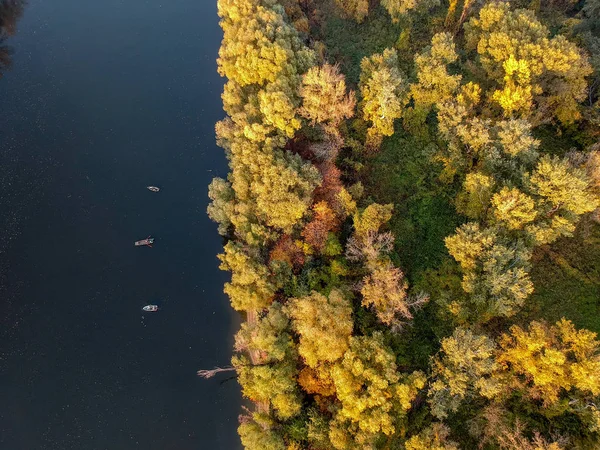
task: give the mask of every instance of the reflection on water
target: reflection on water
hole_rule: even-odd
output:
[[[1,0],[0,3],[0,77],[6,69],[10,67],[11,63],[12,48],[4,43],[8,38],[16,33],[17,22],[21,17],[26,4],[26,0]]]

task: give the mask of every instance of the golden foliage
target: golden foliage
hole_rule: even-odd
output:
[[[355,20],[360,23],[366,18],[369,12],[369,0],[335,0],[339,6],[347,15]]]
[[[517,115],[524,118],[529,118],[536,124],[555,118],[564,123],[570,123],[578,119],[580,115],[578,103],[585,98],[587,84],[585,79],[592,71],[587,59],[577,47],[560,35],[549,38],[549,30],[538,21],[532,11],[524,9],[511,10],[509,3],[493,2],[485,5],[479,12],[479,16],[471,19],[464,27],[467,47],[477,51],[482,65],[490,78],[498,83],[499,87],[492,93],[492,97],[502,108],[506,116]]]
[[[539,322],[532,322],[527,331],[516,325],[511,327],[510,334],[504,334],[500,340],[501,350],[497,358],[498,362],[509,375],[504,381],[513,389],[517,389],[530,398],[541,401],[547,406],[557,403],[563,391],[579,390],[584,394],[600,395],[600,343],[596,339],[596,334],[586,330],[576,330],[570,321],[563,319],[551,327]]]
[[[496,220],[505,224],[509,229],[514,230],[522,229],[528,223],[532,222],[536,218],[537,213],[533,199],[515,188],[510,189],[506,186],[492,197],[491,202],[493,208],[492,212]]]
[[[475,335],[470,330],[462,328],[456,328],[452,336],[442,340],[442,347],[440,353],[434,359],[432,363],[432,381],[429,391],[429,401],[433,415],[440,419],[447,417],[449,412],[455,412],[465,399],[477,395],[492,398],[500,392],[500,384],[493,374],[497,368],[495,360],[495,343],[485,335]]]
[[[410,438],[405,445],[406,450],[459,450],[459,446],[448,438],[450,429],[441,423],[434,423],[419,434]]]
[[[350,303],[339,290],[332,290],[327,297],[317,292],[313,292],[307,296],[289,300],[287,308],[288,313],[292,320],[292,325],[294,329],[300,336],[298,351],[308,366],[314,368],[323,362],[334,362],[343,356],[348,347],[348,341],[353,330],[352,311]],[[335,316],[335,320],[331,320]]]
[[[461,75],[449,75],[447,69],[447,65],[456,61],[458,57],[453,39],[450,33],[438,33],[433,36],[431,44],[425,51],[415,57],[415,63],[417,70],[417,74],[418,82],[410,86],[411,95],[416,105],[427,108],[435,104],[450,98],[457,91],[461,79]]]
[[[354,109],[356,102],[353,90],[347,93],[344,75],[339,72],[339,68],[325,63],[322,67],[311,67],[303,77],[299,93],[302,98],[302,105],[298,112],[314,124],[323,124],[329,132],[337,132],[337,128],[342,120],[350,118],[354,115]]]
[[[376,54],[364,58],[361,62],[361,71],[359,87],[362,97],[361,106],[363,118],[372,124],[368,131],[370,137],[391,136],[394,132],[394,120],[401,117],[403,108],[407,100],[407,92],[408,86],[405,75],[400,72],[397,53],[395,49],[386,49],[380,54]]]
[[[361,304],[366,307],[373,307],[379,321],[389,326],[393,324],[400,318],[412,319],[412,315],[409,308],[409,304],[406,299],[407,295],[406,291],[408,286],[401,270],[390,265],[385,265],[374,269],[375,270],[364,278],[361,293],[363,297]]]
[[[240,311],[266,308],[272,301],[275,291],[275,287],[270,280],[271,276],[268,268],[264,265],[260,263],[258,258],[253,253],[252,249],[245,249],[241,245],[230,241],[224,247],[224,253],[218,256],[221,261],[220,270],[228,270],[232,272],[231,282],[225,284],[224,290],[229,296],[233,308]]]
[[[370,336],[351,337],[349,348],[341,361],[334,366],[332,374],[341,408],[337,413],[330,431],[330,438],[335,448],[340,449],[355,448],[352,444],[366,446],[381,434],[390,436],[396,432],[395,424],[398,419],[405,416],[418,392],[425,385],[425,376],[420,372],[415,372],[402,380],[397,370],[394,353],[383,343],[383,336],[379,331]]]

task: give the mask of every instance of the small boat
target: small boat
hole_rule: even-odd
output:
[[[152,245],[154,242],[154,238],[153,238],[149,236],[148,238],[141,240],[135,241],[134,245],[137,246],[145,246],[152,247]]]
[[[160,188],[155,186],[147,186],[147,189],[153,192],[159,192],[160,190]]]
[[[158,310],[158,306],[156,305],[147,305],[143,307],[142,310],[148,312],[155,312]]]

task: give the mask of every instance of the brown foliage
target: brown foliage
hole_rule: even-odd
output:
[[[331,208],[330,208],[326,202],[321,201],[313,206],[314,217],[306,226],[302,232],[302,235],[307,243],[308,243],[317,250],[320,251],[324,248],[329,232],[334,230],[339,224],[339,222]]]
[[[391,232],[380,233],[373,231],[369,231],[363,239],[355,235],[350,237],[346,245],[346,257],[351,261],[359,261],[366,260],[368,266],[374,266],[381,257],[392,250],[395,238]]]
[[[343,140],[338,134],[327,133],[322,141],[318,142],[312,143],[310,147],[315,159],[323,161],[324,160],[333,160],[338,156],[339,150],[343,144]]]
[[[311,145],[310,141],[303,136],[299,135],[292,139],[288,140],[285,146],[285,150],[299,155],[305,160],[312,160],[314,157],[313,153],[311,149]]]
[[[323,368],[319,369],[313,369],[309,367],[305,367],[300,372],[298,378],[298,382],[304,391],[310,394],[315,394],[323,396],[331,396],[335,394],[335,387],[329,373],[329,371]]]
[[[302,250],[294,241],[290,235],[283,235],[277,242],[271,251],[270,256],[270,262],[277,261],[281,261],[286,262],[295,269],[297,269],[304,265],[305,260],[305,256]]]
[[[322,176],[322,184],[314,190],[314,202],[326,202],[332,209],[340,220],[344,217],[343,207],[340,203],[338,195],[343,187],[343,184],[341,178],[341,172],[333,161],[325,161],[316,165]]]
[[[380,321],[387,325],[392,325],[399,316],[404,318],[411,319],[412,317],[406,297],[407,284],[404,280],[404,276],[401,270],[390,265],[374,269],[373,273],[365,277],[363,286],[361,290],[363,297],[362,304],[366,307],[374,307],[377,316]]]

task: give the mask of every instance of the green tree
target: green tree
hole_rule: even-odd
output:
[[[238,429],[242,444],[246,450],[285,450],[286,448],[284,441],[281,435],[274,430],[266,425],[264,426],[258,423],[253,418],[245,418],[241,423]]]
[[[235,351],[240,352],[245,351],[256,354],[261,363],[283,361],[287,358],[295,358],[295,345],[289,332],[290,322],[287,316],[284,312],[280,303],[274,302],[270,306],[266,314],[255,321],[250,321],[244,322],[235,337]]]
[[[209,192],[208,194],[211,201],[207,209],[207,213],[212,220],[218,223],[218,233],[225,236],[231,223],[231,218],[234,214],[235,194],[230,184],[225,180],[216,176],[209,185]]]
[[[394,23],[398,23],[403,19],[411,12],[415,10],[422,12],[439,5],[439,0],[382,0],[381,3],[386,9],[390,15]]]
[[[243,395],[254,402],[270,404],[275,410],[277,417],[284,420],[292,417],[300,413],[302,406],[301,394],[296,381],[297,371],[295,360],[287,359],[279,363],[267,363],[254,366],[246,356],[234,356],[232,362],[237,371],[239,384],[242,388]]]

